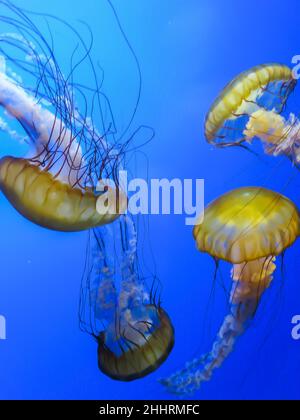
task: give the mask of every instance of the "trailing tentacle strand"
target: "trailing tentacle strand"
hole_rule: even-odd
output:
[[[233,283],[230,300],[230,313],[226,316],[214,342],[210,352],[186,364],[185,368],[169,377],[160,381],[166,387],[169,392],[176,394],[183,395],[192,393],[199,389],[202,383],[210,379],[215,369],[219,368],[233,350],[237,338],[243,333],[256,311],[261,296],[272,280],[272,275],[276,268],[273,257],[269,257],[240,264],[233,265],[232,274]]]

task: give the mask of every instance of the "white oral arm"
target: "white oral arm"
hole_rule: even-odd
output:
[[[70,130],[66,128],[62,121],[51,112],[45,109],[38,103],[36,99],[32,97],[13,81],[4,74],[0,72],[0,103],[10,115],[18,120],[30,136],[34,146],[36,155],[40,153],[46,155],[49,150],[62,152],[74,166],[78,167],[82,166],[82,151],[78,142],[74,139]],[[70,174],[70,168],[66,168],[63,178],[67,176],[73,178],[74,174]]]

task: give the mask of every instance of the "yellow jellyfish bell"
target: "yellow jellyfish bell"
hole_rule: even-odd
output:
[[[219,330],[210,352],[190,362],[180,371],[160,381],[170,392],[177,394],[186,394],[191,393],[198,389],[204,381],[209,381],[216,368],[220,367],[227,357],[233,350],[237,337],[243,333],[248,323],[255,315],[261,296],[271,283],[276,266],[276,257],[281,254],[296,241],[300,232],[300,219],[299,212],[294,203],[284,196],[276,192],[260,187],[244,187],[229,192],[220,197],[207,206],[203,215],[194,229],[194,237],[199,250],[209,254],[217,260],[226,260],[233,265],[231,273],[233,281],[230,298],[230,310]]]
[[[255,137],[261,140],[267,153],[275,155],[285,154],[296,163],[300,161],[300,153],[297,149],[300,141],[300,122],[294,114],[290,114],[287,119],[281,115],[289,96],[296,84],[292,70],[287,66],[275,63],[256,66],[240,74],[226,86],[212,105],[206,117],[205,126],[205,136],[208,142],[218,147],[236,146],[246,142],[251,142]]]
[[[61,231],[78,231],[109,223],[115,220],[119,215],[125,211],[127,204],[127,200],[124,194],[120,190],[118,191],[111,188],[106,192],[107,201],[111,208],[107,207],[100,211],[97,202],[98,197],[92,190],[87,188],[83,190],[79,188],[73,187],[68,183],[55,179],[51,173],[42,170],[25,159],[9,157],[6,157],[0,160],[0,189],[17,211],[29,220],[41,226],[51,229]]]
[[[260,187],[243,187],[224,194],[206,207],[203,223],[195,226],[193,233],[199,250],[207,253],[218,259],[226,260],[234,264],[256,260],[268,256],[276,256],[280,254],[295,241],[299,233],[299,215],[294,203],[284,196],[276,192]]]
[[[73,111],[68,111],[70,120],[66,124],[48,109],[42,107],[38,100],[5,74],[0,72],[0,103],[10,115],[20,123],[28,135],[31,148],[29,155],[26,159],[7,156],[0,161],[0,188],[10,202],[23,216],[37,224],[47,228],[62,231],[78,231],[87,229],[112,222],[126,210],[127,204],[127,199],[119,188],[110,184],[102,191],[102,197],[95,192],[97,183],[101,182],[106,185],[101,176],[106,163],[113,159],[109,155],[111,148],[106,144],[105,139],[83,121],[76,121],[76,129],[72,125]]]
[[[199,250],[207,253],[217,259],[225,260],[233,264],[233,280],[238,282],[235,293],[244,287],[248,292],[248,297],[252,294],[257,297],[259,284],[259,295],[269,286],[272,274],[275,270],[275,258],[282,253],[295,242],[300,232],[300,225],[299,212],[294,203],[284,196],[276,192],[260,187],[243,187],[227,193],[211,203],[206,209],[203,223],[195,226],[193,234]],[[236,300],[236,295],[232,297]]]
[[[108,344],[111,339],[108,332],[101,333],[98,339],[98,366],[101,371],[113,379],[123,381],[130,381],[144,377],[157,369],[168,357],[174,345],[174,330],[168,315],[164,310],[153,305],[148,305],[144,308],[148,318],[142,318],[136,321],[135,325],[129,325],[122,333],[123,337],[122,341],[120,336],[115,336],[115,331],[113,330],[114,341],[116,342],[123,342],[124,349],[118,354],[110,349]],[[149,331],[149,325],[155,321],[155,328]]]

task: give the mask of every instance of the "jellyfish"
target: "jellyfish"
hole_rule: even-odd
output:
[[[137,237],[134,221],[127,215],[123,215],[114,225],[96,228],[92,230],[87,257],[87,262],[82,282],[81,297],[79,316],[81,329],[87,332],[94,337],[98,344],[98,368],[106,375],[113,379],[121,381],[130,381],[144,377],[154,371],[166,360],[174,345],[174,331],[170,318],[161,305],[154,281],[149,292],[138,267],[137,252]]]
[[[18,122],[24,131],[25,139],[29,146],[28,155],[20,158],[7,156],[0,160],[0,188],[12,205],[26,218],[39,225],[51,229],[62,231],[88,230],[89,238],[86,265],[82,282],[79,316],[81,329],[90,333],[98,342],[98,364],[101,371],[112,378],[124,381],[130,381],[144,376],[157,369],[168,356],[174,346],[174,331],[170,318],[161,305],[154,278],[149,293],[143,278],[137,256],[137,235],[134,221],[127,213],[127,198],[121,187],[118,175],[128,157],[128,146],[144,126],[130,132],[139,101],[141,85],[139,64],[110,2],[107,2],[115,17],[120,31],[136,63],[139,76],[137,97],[129,121],[122,133],[118,133],[109,100],[102,90],[103,70],[94,64],[91,55],[93,36],[90,32],[90,40],[87,44],[80,33],[69,24],[52,16],[39,15],[45,20],[50,31],[50,43],[32,19],[31,14],[15,6],[9,1],[0,1],[0,5],[8,11],[7,16],[0,16],[0,22],[11,29],[0,35],[0,104],[7,116]],[[50,28],[53,21],[62,25],[64,30],[76,37],[76,45],[70,57],[70,69],[61,69],[54,53],[54,40]],[[19,138],[15,131],[0,118],[0,130],[5,131],[12,137]],[[89,72],[91,85],[85,86],[75,75]],[[19,70],[30,82],[24,82],[14,69]],[[154,131],[147,126],[151,139]],[[94,121],[100,125],[100,129],[95,126]]]
[[[240,74],[226,86],[212,105],[206,117],[205,126],[205,136],[208,142],[218,147],[240,146],[245,147],[255,139],[259,139],[262,143],[266,153],[273,156],[286,155],[297,167],[300,162],[300,121],[293,112],[284,117],[283,113],[289,97],[296,85],[292,70],[287,66],[275,63],[256,66]]]
[[[0,16],[1,24],[11,30],[0,35],[0,53],[1,57],[0,80],[0,104],[10,118],[15,119],[23,130],[29,150],[25,157],[6,156],[0,160],[0,189],[17,211],[33,222],[46,228],[63,231],[78,231],[113,222],[127,208],[127,198],[118,186],[117,171],[125,144],[119,144],[115,137],[115,127],[108,100],[101,90],[101,82],[93,65],[90,54],[92,41],[87,45],[79,33],[69,25],[56,20],[64,25],[64,30],[76,35],[78,44],[72,53],[70,68],[66,75],[55,57],[52,42],[48,42],[29,15],[8,1],[1,1],[0,5],[8,10],[7,16]],[[89,65],[93,85],[85,87],[76,78],[76,73],[86,61]],[[31,81],[25,83],[14,69],[18,70]],[[93,123],[95,118],[103,129],[98,130]],[[82,51],[80,57],[75,58],[77,51],[80,47]],[[83,111],[79,111],[79,103],[83,104]],[[14,130],[6,130],[11,134]],[[109,179],[115,182],[110,184]]]
[[[273,191],[258,187],[243,187],[224,194],[207,206],[205,210],[203,223],[195,226],[193,234],[199,251],[207,253],[217,261],[224,260],[232,264],[231,276],[232,280],[232,285],[230,297],[230,310],[219,330],[210,352],[187,363],[184,368],[167,378],[160,381],[172,393],[185,395],[196,391],[203,382],[210,380],[215,369],[220,367],[233,350],[237,338],[245,331],[255,314],[262,296],[271,284],[276,268],[276,258],[295,242],[299,234],[300,225],[299,212],[295,205],[286,197]]]

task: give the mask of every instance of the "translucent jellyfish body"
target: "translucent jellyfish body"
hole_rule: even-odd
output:
[[[141,378],[156,370],[167,358],[174,345],[174,330],[169,317],[155,297],[154,287],[148,292],[144,279],[140,276],[137,265],[135,228],[132,220],[127,216],[121,216],[114,226],[95,229],[92,235],[92,244],[88,256],[88,261],[83,279],[80,312],[81,328],[94,336],[98,344],[98,366],[102,372],[113,379],[123,381],[130,381]],[[116,260],[112,256],[120,243],[122,247],[118,249]]]
[[[108,185],[97,192],[97,186],[99,182],[109,179],[116,181],[119,154],[114,141],[110,145],[107,138],[113,138],[114,127],[108,101],[100,90],[101,84],[97,77],[90,55],[90,45],[87,46],[78,33],[68,25],[64,23],[64,30],[75,34],[77,46],[70,59],[71,65],[67,74],[61,69],[55,57],[53,46],[39,30],[37,26],[23,10],[6,1],[0,1],[1,7],[7,11],[7,16],[1,16],[0,23],[10,31],[0,35],[1,70],[0,75],[0,104],[8,115],[17,121],[23,130],[30,148],[27,156],[20,158],[6,156],[0,162],[0,188],[12,205],[23,215],[30,220],[42,226],[52,229],[66,231],[77,231],[112,222],[126,209],[127,199],[115,184]],[[76,72],[84,62],[88,62],[91,75],[91,86],[85,88],[81,81],[76,81]],[[96,113],[101,131],[97,129],[93,123]],[[82,57],[75,59],[76,51],[81,49]],[[25,81],[21,80],[11,68],[20,73]],[[103,107],[110,118],[105,122]],[[82,113],[78,106],[77,99],[81,99]],[[100,194],[105,196],[98,200]]]
[[[116,330],[116,326],[113,324],[104,332],[99,335],[98,356],[98,361],[99,369],[111,378],[124,381],[131,381],[143,377],[156,370],[167,358],[173,346],[174,338],[174,332],[169,318],[164,310],[153,305],[145,305],[130,312],[130,319],[120,320],[120,331]]]
[[[272,63],[257,66],[240,74],[226,86],[212,105],[206,117],[205,126],[205,135],[208,142],[218,147],[227,147],[241,145],[246,142],[250,143],[257,138],[263,143],[266,153],[276,156],[285,155],[297,165],[300,163],[300,121],[293,113],[284,117],[283,112],[288,99],[296,84],[292,71],[288,66]]]
[[[216,261],[223,260],[232,263],[232,288],[230,296],[230,312],[225,318],[210,352],[186,364],[184,369],[161,381],[164,386],[172,393],[181,394],[191,393],[198,389],[204,381],[210,380],[214,370],[219,367],[233,350],[237,337],[242,334],[255,313],[261,297],[271,283],[276,266],[276,257],[280,255],[296,241],[300,231],[300,223],[299,212],[295,205],[287,198],[275,192],[260,187],[245,187],[230,192],[222,196],[207,206],[205,210],[203,223],[195,226],[194,235],[198,249],[212,256]]]

